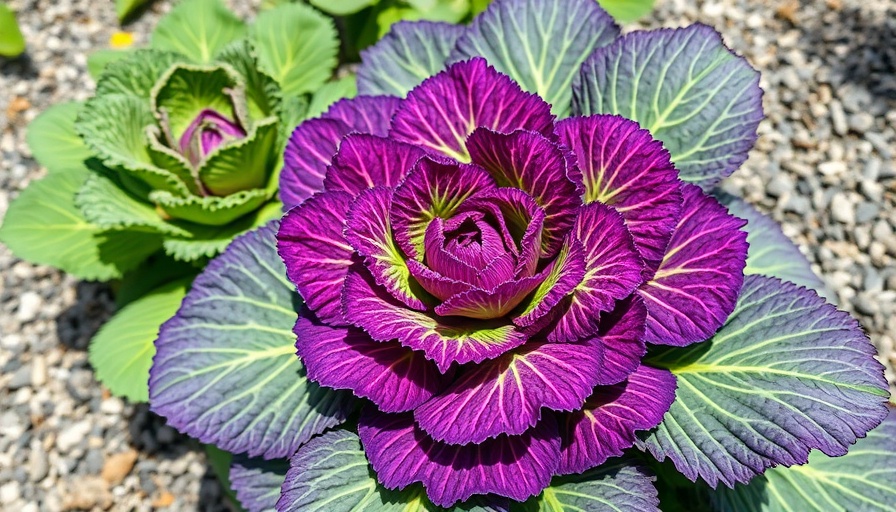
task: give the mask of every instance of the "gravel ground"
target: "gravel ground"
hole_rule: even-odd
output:
[[[677,26],[698,20],[720,29],[728,43],[761,70],[767,119],[761,124],[759,141],[746,165],[724,186],[773,216],[799,245],[839,299],[840,306],[858,317],[881,352],[892,384],[896,338],[896,188],[896,3],[892,0],[725,0],[719,1],[659,0],[658,10],[645,26]],[[113,300],[106,285],[80,282],[55,270],[22,262],[0,245],[0,509],[25,512],[71,510],[225,510],[221,489],[209,472],[200,446],[173,431],[143,406],[133,406],[109,395],[93,378],[85,349],[90,336],[113,311]],[[88,0],[12,0],[30,50],[25,58],[0,62],[0,175],[0,217],[21,189],[45,173],[31,158],[25,143],[25,127],[39,112],[57,101],[87,98],[94,85],[86,71],[86,54],[93,48],[105,47],[117,26],[111,3]],[[140,44],[171,2],[159,1],[136,22],[126,27]],[[237,2],[243,10],[252,11],[259,1]]]

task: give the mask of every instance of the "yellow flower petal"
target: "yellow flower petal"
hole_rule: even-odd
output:
[[[119,49],[123,48],[128,48],[134,44],[134,37],[132,33],[119,31],[112,34],[109,41],[110,47]]]

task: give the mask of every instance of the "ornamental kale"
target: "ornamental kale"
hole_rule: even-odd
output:
[[[762,114],[757,74],[706,26],[618,35],[618,28],[592,0],[498,0],[467,28],[423,22],[402,24],[364,55],[357,98],[336,102],[325,114],[298,125],[285,148],[280,194],[289,212],[280,220],[240,237],[198,277],[176,316],[162,326],[150,378],[151,407],[181,431],[236,454],[229,474],[239,500],[248,510],[659,510],[659,496],[688,494],[719,509],[801,499],[786,467],[811,462],[822,471],[887,417],[887,386],[872,347],[856,322],[810,290],[823,285],[775,224],[740,200],[712,190],[745,160]],[[798,473],[811,484],[852,479],[882,504],[893,498],[894,469],[872,474],[863,451],[895,452],[887,433],[869,436],[846,468],[823,474]],[[833,491],[823,498],[835,509],[855,509],[852,493]]]
[[[53,265],[84,279],[124,279],[119,296],[137,301],[99,333],[90,355],[99,376],[115,393],[145,401],[147,374],[158,326],[175,312],[191,279],[208,259],[223,250],[232,238],[279,215],[281,204],[276,196],[282,152],[290,129],[305,116],[309,93],[321,87],[334,71],[338,41],[331,21],[307,6],[289,5],[261,14],[251,28],[216,0],[185,0],[160,21],[152,36],[152,47],[127,53],[126,57],[106,65],[92,97],[84,103],[60,104],[40,116],[29,129],[28,141],[37,159],[48,168],[49,175],[26,189],[9,208],[0,237],[17,255],[35,262]],[[285,48],[291,60],[281,58]]]
[[[366,454],[382,485],[392,489],[421,481],[434,505],[449,506],[478,494],[495,494],[522,501],[541,492],[556,474],[582,473],[633,446],[636,432],[657,426],[674,398],[675,377],[667,370],[642,364],[647,344],[682,346],[710,337],[731,313],[742,281],[747,249],[741,222],[698,188],[680,181],[665,149],[635,122],[613,115],[574,117],[555,123],[548,104],[477,58],[457,63],[415,88],[404,101],[371,97],[364,106],[378,114],[382,123],[344,137],[324,176],[299,174],[310,189],[325,189],[293,208],[280,224],[277,249],[308,308],[295,326],[298,353],[311,380],[368,399],[357,428]],[[295,132],[286,154],[288,165],[301,153],[313,153],[329,119],[307,121]]]

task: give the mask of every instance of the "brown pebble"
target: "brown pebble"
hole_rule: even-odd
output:
[[[152,506],[159,508],[168,507],[174,503],[175,498],[173,494],[167,491],[163,491],[152,503]]]
[[[107,458],[102,469],[101,477],[112,486],[119,484],[131,471],[137,459],[138,455],[134,449],[113,455]]]

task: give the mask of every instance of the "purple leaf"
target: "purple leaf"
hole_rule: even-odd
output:
[[[561,411],[572,411],[580,408],[597,383],[601,365],[601,347],[589,344],[529,344],[504,354],[499,358],[468,369],[460,378],[441,393],[415,410],[414,417],[420,427],[435,440],[453,444],[481,443],[502,434],[513,435],[521,434],[537,423],[542,418],[542,408]]]
[[[210,109],[203,109],[190,124],[186,129],[180,139],[179,144],[181,152],[194,166],[198,165],[207,155],[227,140],[239,139],[245,137],[246,133],[240,125],[214,110]]]
[[[602,203],[591,203],[580,208],[570,233],[584,247],[585,272],[582,280],[573,291],[550,335],[551,341],[572,341],[593,335],[597,331],[598,313],[611,310],[615,306],[615,302],[630,295],[642,281],[642,263],[620,214]]]
[[[473,163],[480,165],[488,171],[501,187],[511,187],[520,189],[529,194],[546,211],[545,231],[542,243],[542,257],[553,256],[562,244],[562,238],[572,224],[577,209],[582,203],[575,185],[567,176],[567,160],[560,147],[540,134],[527,131],[516,131],[509,134],[497,133],[488,129],[481,128],[474,131],[466,142]]]
[[[680,214],[681,206],[680,182],[677,172],[670,161],[668,151],[645,130],[641,129],[636,122],[612,115],[595,115],[561,120],[556,126],[560,141],[574,151],[584,186],[586,204],[597,201],[611,206],[621,213],[641,255],[653,270],[658,266]]]
[[[350,208],[345,226],[345,238],[364,259],[377,284],[384,287],[396,298],[413,309],[424,310],[428,306],[418,298],[419,294],[413,289],[409,271],[403,255],[395,246],[389,221],[389,213],[392,203],[392,191],[381,186],[363,191],[355,200]]]
[[[706,339],[720,327],[733,309],[742,283],[747,251],[746,233],[740,230],[746,222],[730,215],[725,208],[694,185],[684,185],[683,190],[683,208],[681,217],[660,265],[652,280],[641,286],[640,291],[648,310],[645,338],[648,343],[681,346]]]
[[[485,171],[476,166],[423,158],[395,191],[390,217],[396,240],[406,254],[419,260],[423,257],[424,237],[429,221],[436,217],[446,218],[452,216],[463,201],[474,194],[493,189],[494,181]]]
[[[640,365],[640,361],[646,352],[646,344],[643,340],[647,311],[642,299],[635,294],[617,304],[613,311],[602,313],[600,317],[598,336],[594,342],[598,342],[605,348],[601,372],[599,376],[599,385],[611,385],[622,381]]]
[[[409,349],[396,342],[380,342],[372,340],[366,333],[354,328],[336,328],[325,325],[304,316],[299,318],[295,328],[298,339],[296,346],[298,355],[302,358],[309,379],[329,388],[350,390],[357,396],[369,399],[383,412],[402,412],[412,410],[425,402],[445,388],[453,377],[453,372],[444,375],[439,372],[434,364],[424,359],[423,354]]]
[[[500,436],[477,445],[455,446],[434,441],[414,425],[413,417],[409,413],[388,416],[369,407],[362,412],[358,429],[364,450],[381,484],[390,489],[403,488],[415,482],[422,482],[429,498],[436,505],[447,507],[478,494],[494,494],[522,501],[541,492],[549,483],[558,463],[560,445],[556,423],[552,417],[547,417],[536,426],[519,436]]]
[[[484,290],[477,287],[451,297],[435,308],[435,313],[441,316],[460,316],[470,318],[487,320],[505,316],[525,299],[527,295],[537,288],[545,279],[546,275],[550,269],[546,269],[542,275],[534,276],[505,282],[493,289]]]
[[[433,271],[426,266],[413,259],[406,261],[410,273],[421,286],[428,292],[440,300],[446,300],[452,296],[458,294],[465,292],[471,289],[472,285],[466,282],[455,280]],[[459,261],[456,268],[463,268]],[[474,272],[470,269],[470,273]]]
[[[479,321],[456,318],[440,318],[424,312],[410,310],[392,297],[384,290],[377,286],[365,269],[354,267],[347,277],[343,297],[344,316],[366,331],[376,340],[385,341],[397,339],[403,345],[415,350],[422,350],[428,359],[433,360],[444,374],[453,363],[479,362],[497,357],[503,353],[524,343],[528,336],[508,322],[496,321]]]
[[[343,233],[343,224],[348,212],[352,196],[343,192],[326,192],[312,197],[299,206],[289,211],[282,221],[277,237],[278,253],[286,265],[288,278],[294,283],[300,295],[320,319],[338,325],[345,325],[341,310],[341,288],[349,267],[352,263],[353,247],[346,242]]]
[[[342,100],[332,105],[329,110],[320,117],[303,122],[293,132],[287,144],[284,154],[284,166],[280,175],[280,196],[286,210],[301,203],[314,194],[323,190],[327,169],[340,146],[341,141],[348,133],[357,132],[383,136],[387,135],[390,118],[400,102],[398,98],[383,96],[360,96],[355,98]]]
[[[337,190],[357,194],[366,189],[377,186],[396,187],[425,153],[421,150],[412,146],[369,134],[350,134],[344,138],[334,158],[331,166],[327,169],[324,184],[327,191]]]
[[[424,236],[425,260],[431,269],[449,279],[465,283],[484,289],[490,289],[514,277],[515,259],[510,253],[497,254],[490,262],[481,261],[470,261],[474,258],[466,258],[450,250],[448,237],[445,232],[445,222],[440,218],[435,218],[430,223]],[[500,240],[492,239],[493,243],[500,244]],[[480,268],[477,264],[486,266]]]
[[[528,327],[534,325],[539,321],[554,322],[562,312],[559,305],[562,301],[568,306],[568,296],[582,281],[585,275],[585,250],[582,243],[574,239],[568,239],[561,249],[560,253],[554,258],[550,272],[536,290],[526,305],[514,320],[515,325]]]
[[[580,473],[604,463],[608,458],[622,455],[623,451],[633,446],[636,440],[635,432],[650,429],[659,424],[675,397],[676,379],[668,370],[654,368],[642,365],[627,377],[626,381],[612,386],[598,387],[586,402],[583,409],[563,416],[559,421],[562,440],[561,459],[558,474]]]
[[[507,133],[520,129],[538,132],[548,137],[553,137],[553,116],[550,112],[550,106],[537,96],[522,91],[518,85],[505,75],[498,73],[480,57],[451,65],[447,70],[428,79],[410,92],[395,114],[390,134],[391,138],[423,147],[437,154],[449,156],[466,163],[471,159],[466,147],[467,136],[478,127],[485,127],[501,133]]]

